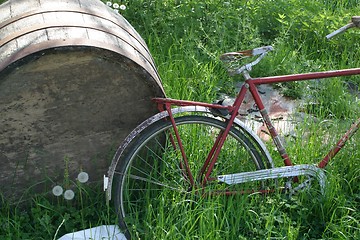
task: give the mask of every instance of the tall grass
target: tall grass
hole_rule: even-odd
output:
[[[78,185],[76,189],[76,194],[74,200],[69,201],[61,197],[57,198],[48,194],[34,196],[32,200],[25,203],[17,204],[16,201],[9,202],[5,199],[1,199],[0,206],[0,239],[8,240],[17,239],[56,239],[67,233],[70,233],[79,230],[106,224],[112,225],[117,223],[114,211],[107,206],[104,199],[103,193],[93,186],[91,187]]]
[[[355,67],[359,60],[359,52],[354,49],[359,49],[358,32],[352,30],[329,41],[325,40],[325,35],[345,24],[350,20],[351,16],[356,15],[359,7],[356,1],[317,1],[307,0],[303,1],[291,0],[229,1],[158,1],[121,1],[129,7],[122,13],[134,26],[147,41],[160,72],[166,92],[171,97],[176,98],[211,101],[219,95],[226,94],[234,95],[233,79],[229,78],[223,68],[218,58],[221,53],[257,47],[264,45],[273,45],[276,49],[260,65],[255,67],[253,71],[253,76],[263,76],[298,73],[302,72]],[[317,89],[313,88],[309,82],[297,82],[279,85],[283,88],[284,94],[298,98],[310,93],[306,89],[314,89],[311,95],[318,96]],[[360,85],[359,80],[354,79],[355,85]],[[344,84],[340,91],[346,90]],[[198,92],[205,90],[204,95]],[[336,116],[343,115],[341,111]],[[340,81],[347,82],[347,78]],[[328,107],[325,101],[324,107]]]
[[[196,0],[122,0],[117,2],[126,6],[126,10],[120,11],[143,37],[148,44],[156,63],[168,97],[212,102],[223,95],[235,95],[234,83],[241,80],[228,77],[218,58],[221,53],[252,48],[264,45],[273,45],[276,49],[264,59],[252,72],[253,76],[265,76],[354,67],[360,66],[359,49],[360,31],[352,30],[329,41],[325,40],[325,35],[347,23],[352,15],[358,15],[360,8],[359,1],[311,0],[237,0],[230,1],[210,0],[200,1]],[[360,177],[360,136],[358,132],[339,155],[327,168],[328,186],[325,196],[321,197],[316,190],[310,190],[289,198],[279,194],[267,196],[251,196],[235,202],[229,202],[229,211],[236,216],[230,223],[222,212],[217,212],[216,206],[198,204],[189,214],[199,221],[185,223],[182,229],[166,228],[171,216],[164,212],[164,224],[156,229],[153,238],[158,239],[360,239],[359,223]],[[103,193],[89,189],[81,189],[82,198],[71,202],[40,196],[36,197],[25,207],[10,205],[4,198],[1,203],[0,218],[0,239],[53,239],[65,233],[97,225],[116,223],[116,217],[103,201]],[[297,133],[299,137],[288,144],[288,150],[296,163],[317,162],[335,139],[331,134],[343,131],[355,116],[359,116],[360,100],[348,92],[350,84],[353,89],[360,86],[360,81],[358,77],[331,80],[294,83],[279,86],[285,93],[294,97],[308,98],[316,103],[306,110],[310,113],[316,115],[316,120],[306,120],[298,126]]]

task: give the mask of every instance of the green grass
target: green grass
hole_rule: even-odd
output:
[[[264,45],[273,45],[275,49],[251,72],[254,77],[342,68],[360,67],[359,46],[360,31],[351,30],[329,41],[325,40],[325,35],[347,23],[352,16],[360,12],[360,1],[310,0],[237,0],[231,1],[209,0],[200,1],[190,0],[123,0],[118,2],[128,7],[122,13],[147,42],[159,71],[168,97],[212,102],[224,95],[235,96],[234,83],[240,81],[229,77],[218,58],[221,53],[258,47]],[[291,198],[278,194],[262,197],[258,195],[242,198],[237,202],[228,202],[231,222],[216,206],[199,202],[188,212],[190,221],[184,223],[184,228],[176,229],[168,225],[174,215],[164,214],[163,224],[154,230],[153,239],[359,239],[360,165],[360,135],[358,132],[326,170],[329,182],[325,196],[321,197],[316,189],[303,192]],[[25,206],[11,205],[3,199],[0,206],[0,239],[53,239],[69,232],[104,224],[116,224],[116,217],[111,207],[106,206],[103,191],[79,186],[77,196],[83,196],[72,201],[44,196],[37,196]],[[317,121],[307,120],[299,125],[297,131],[299,137],[288,144],[288,150],[296,163],[317,162],[335,139],[325,133],[341,133],[359,113],[360,101],[348,92],[349,84],[360,87],[359,77],[350,77],[324,81],[301,82],[277,85],[286,94],[293,97],[317,101],[304,110],[316,116]]]
[[[1,199],[0,206],[1,206],[0,215],[0,238],[8,240],[13,239],[56,239],[65,234],[80,230],[105,224],[112,225],[117,223],[115,212],[106,205],[103,192],[98,187],[78,186],[75,190],[75,196],[74,200],[69,201],[61,197],[57,197],[46,195],[41,195],[35,196],[32,200],[25,203],[16,204],[16,202],[8,203],[5,199]]]

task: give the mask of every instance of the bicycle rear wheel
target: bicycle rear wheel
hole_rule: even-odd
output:
[[[240,193],[247,190],[252,191],[264,187],[258,182],[252,182],[244,184],[228,185],[216,181],[216,176],[221,175],[269,168],[271,165],[269,160],[261,150],[256,140],[250,135],[233,126],[221,150],[220,154],[210,177],[215,179],[202,186],[198,176],[201,168],[219,133],[225,129],[226,122],[205,116],[183,116],[183,117],[174,118],[185,150],[191,172],[195,180],[195,187],[191,184],[189,178],[184,174],[183,161],[175,135],[170,121],[161,120],[151,125],[138,135],[129,146],[121,158],[114,174],[114,200],[119,219],[119,224],[122,229],[127,231],[127,237],[134,236],[142,238],[159,238],[159,233],[181,234],[192,228],[195,232],[200,220],[198,214],[202,215],[207,207],[215,208],[223,216],[219,221],[224,221],[224,217],[236,217],[228,206],[238,195],[228,193]],[[210,221],[214,221],[214,217],[211,213],[208,217]],[[201,216],[201,221],[206,220]],[[221,223],[211,223],[216,225]]]

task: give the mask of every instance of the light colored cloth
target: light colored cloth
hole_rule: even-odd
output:
[[[112,240],[126,240],[126,238],[117,225],[104,225],[92,228],[83,230],[77,232],[69,233],[65,235],[58,239],[59,240]]]

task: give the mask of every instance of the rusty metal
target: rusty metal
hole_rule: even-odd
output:
[[[283,143],[281,141],[279,135],[276,130],[270,119],[269,115],[266,110],[255,84],[252,81],[252,79],[245,81],[249,85],[249,89],[253,97],[256,104],[260,111],[260,113],[263,119],[265,124],[267,127],[269,132],[273,139],[273,141],[282,158],[283,159],[286,166],[291,166],[293,165]]]
[[[255,85],[293,81],[297,81],[322,78],[327,78],[360,74],[360,68],[310,73],[258,78],[251,78],[247,71],[252,70],[245,65],[242,72],[246,80],[246,84],[241,89],[234,104],[227,108],[233,112],[228,118],[228,125],[224,132],[225,138],[221,137],[215,146],[216,151],[210,151],[209,157],[205,160],[205,164],[202,170],[206,173],[202,183],[205,185],[209,177],[217,158],[217,155],[227,134],[226,130],[235,122],[234,116],[236,116],[240,106],[242,104],[246,91],[249,89],[263,117],[277,148],[287,167],[283,168],[278,168],[267,170],[263,170],[264,176],[258,177],[256,172],[252,173],[240,173],[235,175],[239,176],[240,182],[242,178],[253,174],[257,180],[262,180],[270,178],[293,177],[294,182],[298,181],[297,176],[306,175],[317,177],[324,175],[320,168],[311,165],[293,166],[287,153],[277,133],[270,120],[260,96]],[[178,106],[187,106],[186,108],[208,107],[206,109],[213,107],[218,108],[224,108],[205,103],[170,99],[155,98],[155,103],[168,105],[171,104]],[[339,151],[349,137],[354,134],[359,127],[360,123],[360,118],[357,121],[330,152],[319,165],[319,167],[327,163],[327,157],[331,158]],[[108,191],[111,191],[111,183],[118,159],[122,152],[127,146],[122,146],[121,151],[114,159],[115,160],[112,165],[113,169],[109,171],[109,187]],[[260,48],[259,53],[260,57],[252,63],[257,64],[271,48],[268,49]],[[159,116],[165,113],[168,117],[174,113],[169,111],[163,111]],[[234,55],[244,55],[243,52],[229,53],[229,56]],[[323,190],[325,183],[320,177],[319,182]],[[139,133],[135,130],[134,134],[130,137],[129,142]],[[280,176],[271,173],[279,170]],[[149,122],[146,121],[145,128],[149,126]],[[108,197],[111,198],[111,192],[108,192]],[[229,175],[230,180],[233,181],[233,177]],[[175,109],[183,109],[181,107]],[[226,58],[227,54],[223,57]],[[166,116],[161,117],[165,118]]]
[[[153,98],[153,101],[159,104],[166,103],[168,103],[172,105],[181,106],[193,106],[195,105],[204,107],[208,108],[219,109],[225,109],[229,111],[229,112],[233,112],[234,107],[230,105],[213,104],[201,102],[190,101],[184,100],[180,100],[168,98]]]
[[[360,118],[358,118],[351,126],[350,128],[342,137],[337,143],[328,153],[318,165],[319,168],[325,168],[328,163],[343,147],[348,139],[351,138],[360,127]]]
[[[224,117],[227,121],[226,127],[222,134],[215,142],[201,170],[205,175],[202,183],[205,185],[208,180],[213,181],[214,179],[209,177],[223,143],[229,130],[234,124],[240,126],[242,130],[254,137],[257,141],[258,137],[245,127],[245,125],[236,118],[239,109],[243,102],[246,92],[249,90],[257,105],[264,121],[286,166],[278,168],[264,169],[257,171],[230,174],[218,176],[217,180],[229,184],[233,184],[270,179],[285,178],[291,177],[295,183],[298,179],[297,176],[305,175],[311,178],[317,178],[321,187],[321,191],[323,194],[326,181],[325,174],[321,168],[325,166],[330,158],[332,158],[344,145],[347,140],[357,131],[360,126],[360,118],[353,124],[345,135],[340,139],[336,145],[323,160],[318,166],[310,164],[299,165],[293,166],[283,144],[270,119],[257,89],[257,85],[264,84],[276,83],[345,76],[356,75],[360,74],[360,68],[347,69],[341,70],[288,75],[269,77],[251,78],[249,74],[251,67],[259,62],[272,47],[263,47],[258,49],[227,53],[221,56],[222,60],[227,61],[236,61],[238,57],[260,55],[256,60],[249,64],[242,66],[235,70],[237,74],[242,73],[245,79],[245,83],[242,87],[233,105],[228,107],[198,102],[159,98],[154,99],[162,111],[165,104],[167,111],[163,111],[150,118],[141,124],[127,137],[125,142],[121,145],[113,159],[109,172],[109,182],[107,192],[107,199],[111,199],[111,187],[113,175],[115,174],[116,167],[124,149],[128,147],[129,143],[145,129],[155,122],[170,117],[172,121],[173,128],[176,130],[176,126],[173,115],[188,112],[199,112],[207,114],[211,113],[210,108],[227,109],[231,111],[231,115]],[[300,184],[293,191],[307,186],[310,182],[310,180]],[[260,145],[270,162],[273,167],[273,164],[264,145]],[[360,25],[360,17],[353,17],[352,21]],[[172,105],[181,107],[171,109]],[[259,144],[263,143],[259,140]]]
[[[329,78],[335,77],[346,76],[356,75],[360,74],[360,68],[353,68],[349,69],[337,70],[332,71],[318,72],[309,73],[297,74],[278,76],[264,77],[254,78],[251,80],[253,84],[257,85],[264,84],[280,83],[284,82],[297,81],[310,80],[314,79]]]

